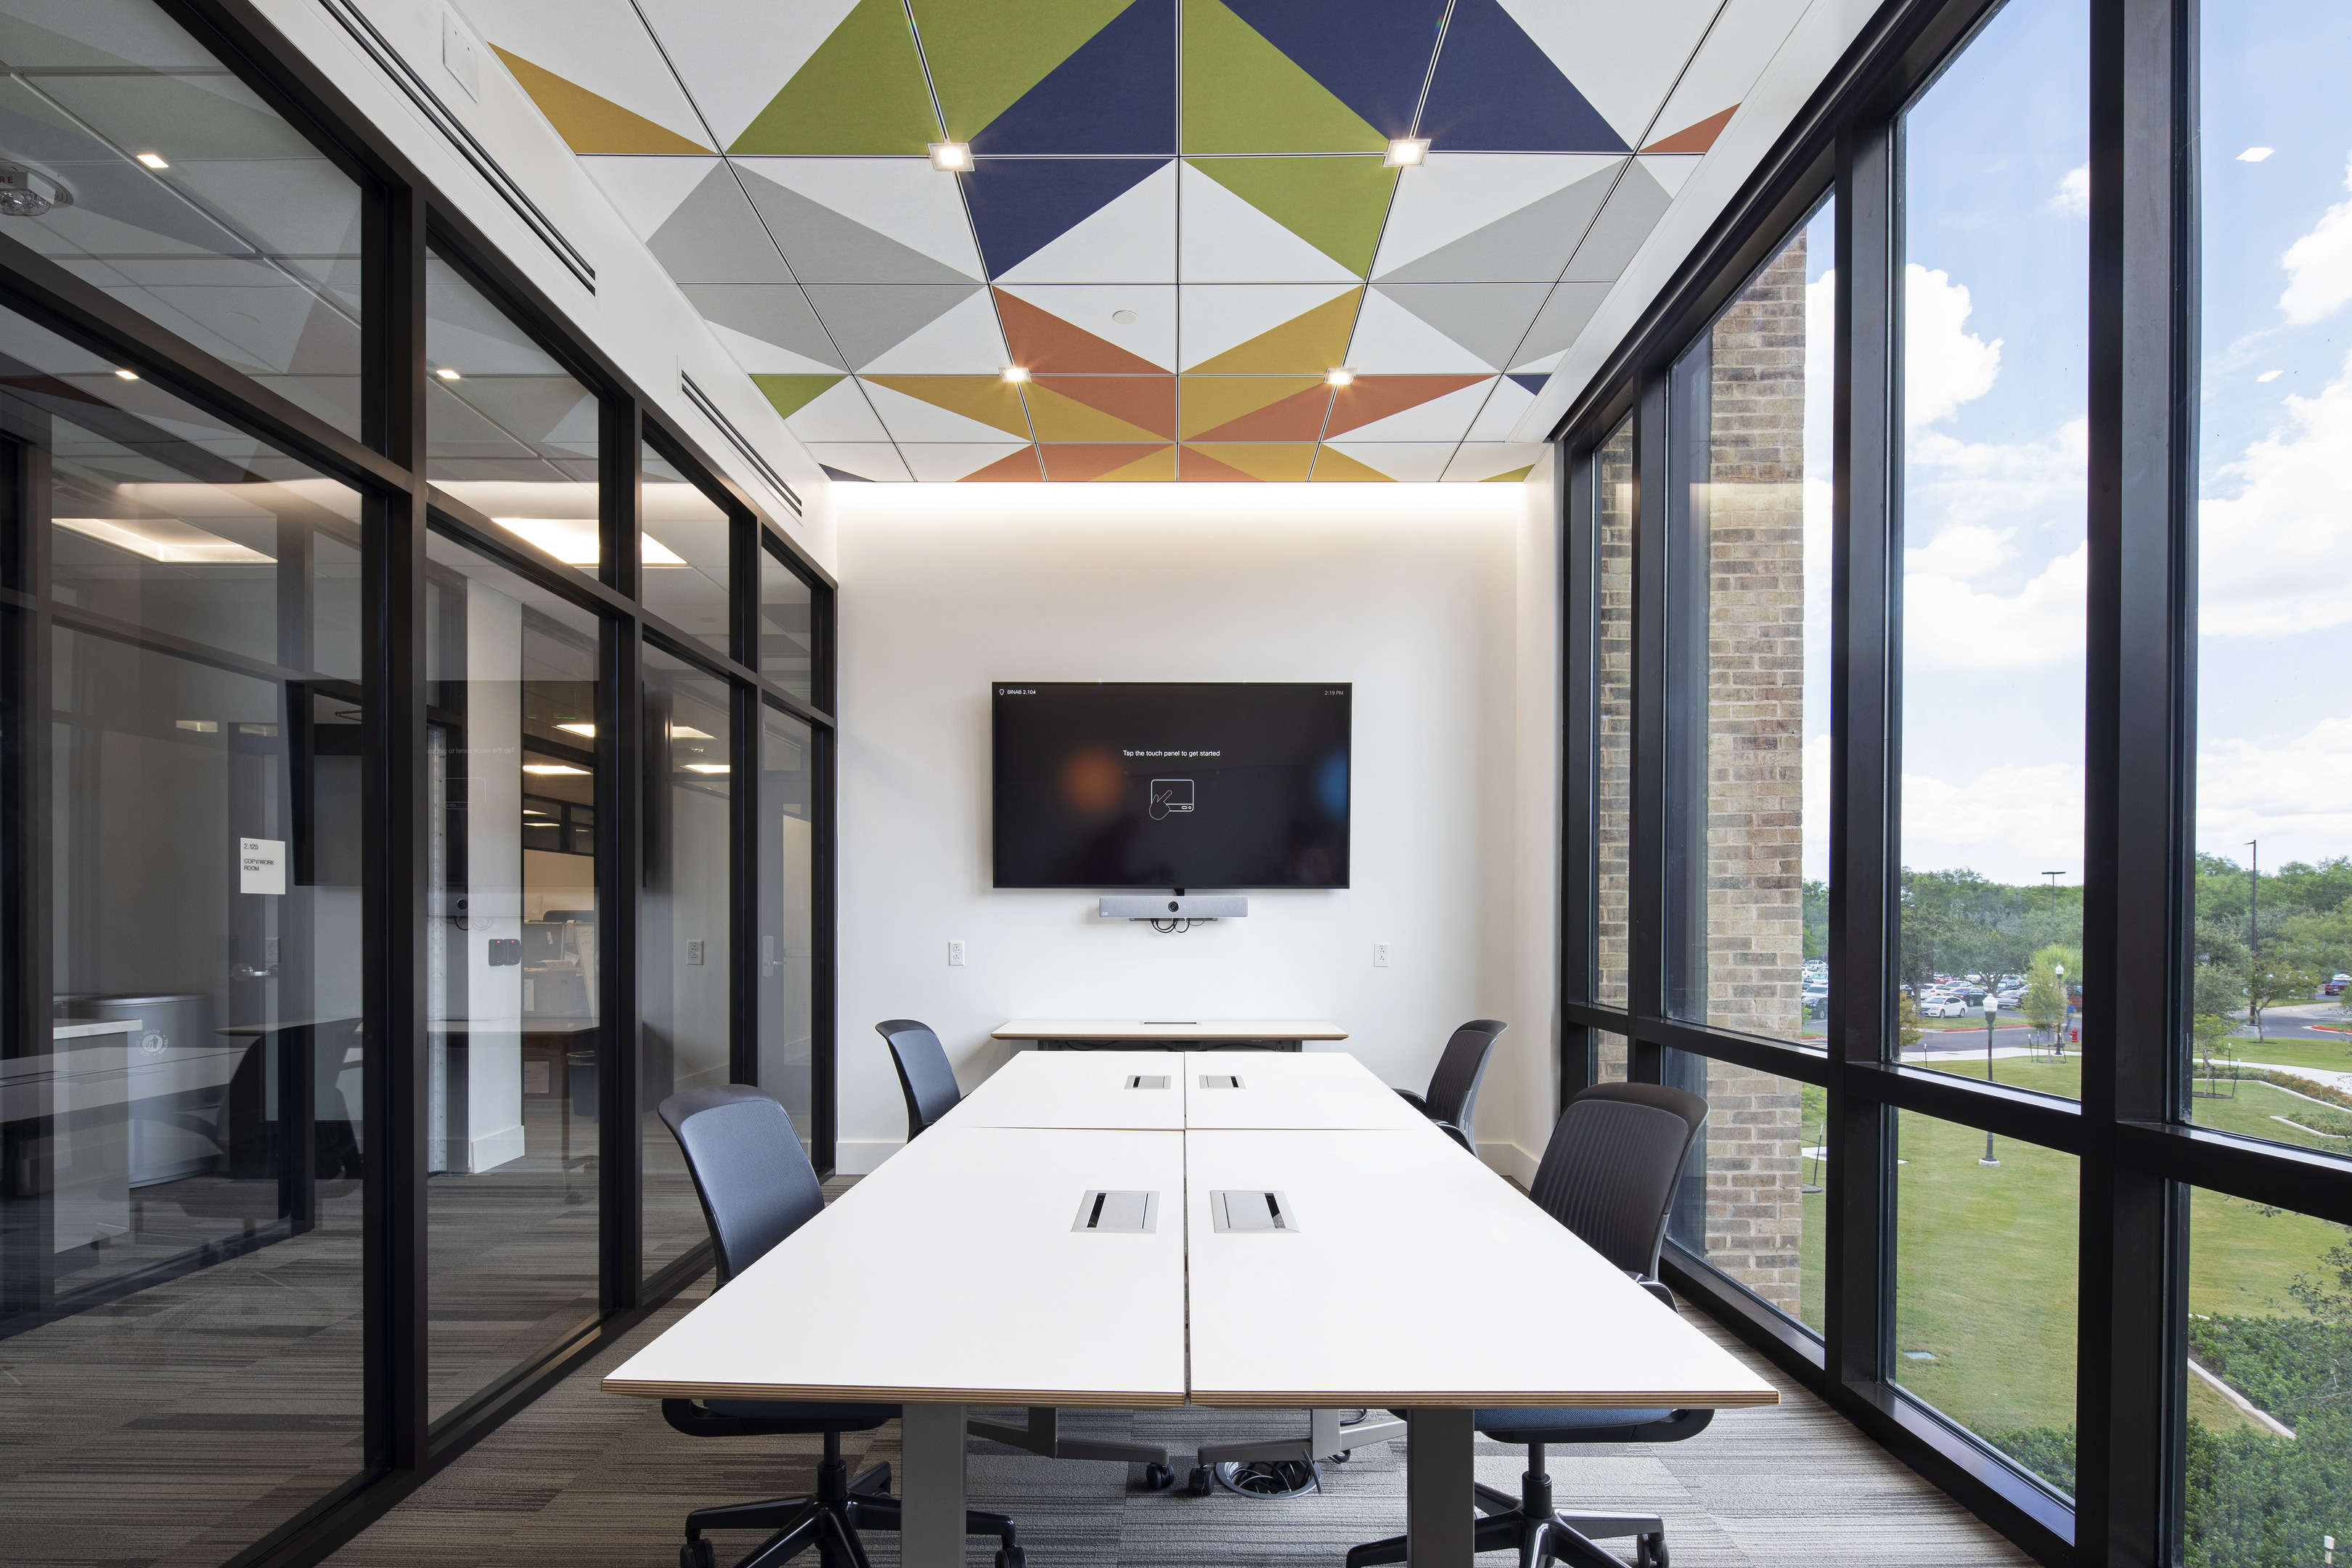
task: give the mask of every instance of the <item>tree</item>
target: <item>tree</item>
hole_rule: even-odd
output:
[[[2035,1029],[2052,1031],[2052,1038],[2057,1041],[2067,1015],[2067,987],[2082,979],[2080,953],[2071,946],[2052,943],[2034,952],[2026,968],[2028,983],[2021,1008],[2027,1021]]]
[[[1828,890],[1825,882],[1807,880],[1801,883],[1802,910],[1802,955],[1807,961],[1826,957],[1828,927]]]
[[[2318,974],[2303,953],[2293,949],[2278,950],[2267,949],[2249,960],[2246,991],[2249,1015],[2258,1039],[2263,1038],[2263,1014],[2271,1006],[2283,1003],[2308,1000],[2320,984]]]
[[[1925,1027],[1913,995],[1906,992],[1901,994],[1898,1012],[1898,1045],[1900,1049],[1906,1050],[1915,1046],[1924,1037]]]

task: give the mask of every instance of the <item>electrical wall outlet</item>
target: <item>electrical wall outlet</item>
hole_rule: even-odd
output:
[[[706,962],[706,941],[699,939],[688,941],[686,944],[686,963],[688,966],[703,966]]]
[[[1375,942],[1372,951],[1372,963],[1374,967],[1388,967],[1390,961],[1389,955],[1390,952],[1389,944],[1382,942]]]
[[[951,966],[964,966],[966,963],[966,943],[961,941],[949,941],[948,945],[948,963]]]

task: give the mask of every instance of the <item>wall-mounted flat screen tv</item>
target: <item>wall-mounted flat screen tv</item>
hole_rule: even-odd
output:
[[[999,681],[992,684],[994,886],[1001,889],[1159,889],[1344,888],[1349,884],[1350,683],[1090,683]]]

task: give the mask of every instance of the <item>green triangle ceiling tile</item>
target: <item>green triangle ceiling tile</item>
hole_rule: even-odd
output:
[[[1360,279],[1369,271],[1381,235],[1398,173],[1371,159],[1318,157],[1238,157],[1188,160],[1190,166],[1257,208]]]
[[[493,50],[575,153],[589,154],[653,153],[687,154],[708,153],[709,149],[617,103],[493,44]]]
[[[788,418],[814,399],[845,378],[838,374],[755,374],[752,379],[781,416]]]
[[[1372,152],[1385,149],[1387,138],[1218,0],[1184,0],[1181,100],[1183,152],[1192,153]]]
[[[969,142],[1131,5],[1134,0],[912,0],[912,10],[950,140]]]
[[[902,0],[861,0],[727,150],[743,154],[921,155],[939,136],[937,121]]]

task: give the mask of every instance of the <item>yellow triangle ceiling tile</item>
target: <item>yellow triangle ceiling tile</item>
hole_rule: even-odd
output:
[[[1391,478],[1333,447],[1327,445],[1321,447],[1316,458],[1311,477],[1317,482],[1379,481],[1391,483]]]
[[[708,148],[494,44],[490,47],[574,153],[584,154],[684,154],[709,153]]]
[[[1323,374],[1343,363],[1362,290],[1352,289],[1191,369],[1200,373],[1238,374]]]
[[[1058,443],[1165,441],[1165,433],[1149,430],[1034,382],[1025,390],[1029,411],[1038,441]]]
[[[1176,477],[1175,446],[1168,446],[1123,466],[1097,476],[1095,482],[1136,481],[1173,481]]]
[[[1307,479],[1317,453],[1314,443],[1221,443],[1217,444],[1187,444],[1185,451],[1200,455],[1257,479],[1268,481],[1298,481]]]

